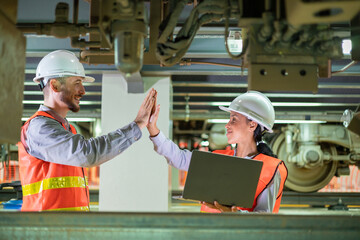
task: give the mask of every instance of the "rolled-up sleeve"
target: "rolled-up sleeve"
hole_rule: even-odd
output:
[[[55,120],[44,117],[38,117],[31,120],[26,135],[27,150],[29,154],[42,160],[55,163],[74,166],[86,167],[97,166],[115,157],[125,150],[135,142],[141,138],[142,134],[140,129],[135,122],[129,124],[105,135],[94,138],[86,139],[81,134],[74,134],[66,130]]]
[[[164,134],[160,131],[160,133],[155,137],[150,137],[150,140],[153,142],[154,146],[154,150],[160,155],[164,156],[169,164],[174,167],[181,170],[188,171],[189,166],[191,160],[192,152],[186,149],[180,149],[174,142],[167,138],[166,138]]]

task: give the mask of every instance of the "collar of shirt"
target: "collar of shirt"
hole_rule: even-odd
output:
[[[57,113],[53,110],[46,106],[42,105],[41,104],[38,110],[39,111],[44,111],[50,114],[51,115],[58,121],[65,125],[66,129],[70,129],[70,126],[68,121],[66,120],[68,119],[63,118]]]
[[[244,158],[248,159],[252,159],[260,153],[257,153],[251,156],[245,156]],[[234,155],[232,156],[236,156],[236,147],[234,150]]]

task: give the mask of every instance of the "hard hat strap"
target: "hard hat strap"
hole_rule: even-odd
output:
[[[41,91],[45,88],[45,85],[43,80],[45,79],[40,79],[39,81],[39,85],[38,85]]]

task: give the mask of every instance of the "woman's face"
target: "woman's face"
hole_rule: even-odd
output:
[[[251,141],[253,138],[253,133],[257,125],[257,123],[248,119],[248,118],[243,115],[239,113],[235,112],[232,111],[230,114],[230,118],[229,122],[225,125],[227,132],[226,136],[227,136],[229,145],[230,144],[242,144],[240,143]]]

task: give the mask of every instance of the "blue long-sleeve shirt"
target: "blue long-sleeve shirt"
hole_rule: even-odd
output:
[[[183,150],[178,147],[174,142],[167,138],[165,136],[161,131],[157,136],[150,138],[154,145],[154,150],[159,154],[165,157],[169,165],[181,170],[187,171],[189,167],[191,159],[192,152],[186,149]],[[279,191],[281,180],[281,176],[279,171],[277,171],[272,181],[265,190],[261,193],[257,199],[257,203],[255,209],[254,207],[254,212],[272,212],[275,205],[277,195]],[[247,212],[246,210],[241,212]]]
[[[105,135],[94,138],[86,139],[80,134],[74,134],[69,131],[69,125],[68,121],[60,116],[54,111],[45,106],[41,105],[38,111],[45,111],[52,115],[56,120],[47,117],[39,116],[31,120],[26,133],[26,150],[31,155],[42,160],[59,164],[82,167],[86,167],[97,166],[113,158],[121,153],[136,141],[141,138],[142,134],[140,129],[137,124],[133,122],[123,127],[109,133]],[[66,126],[67,130],[58,122],[59,121]]]

